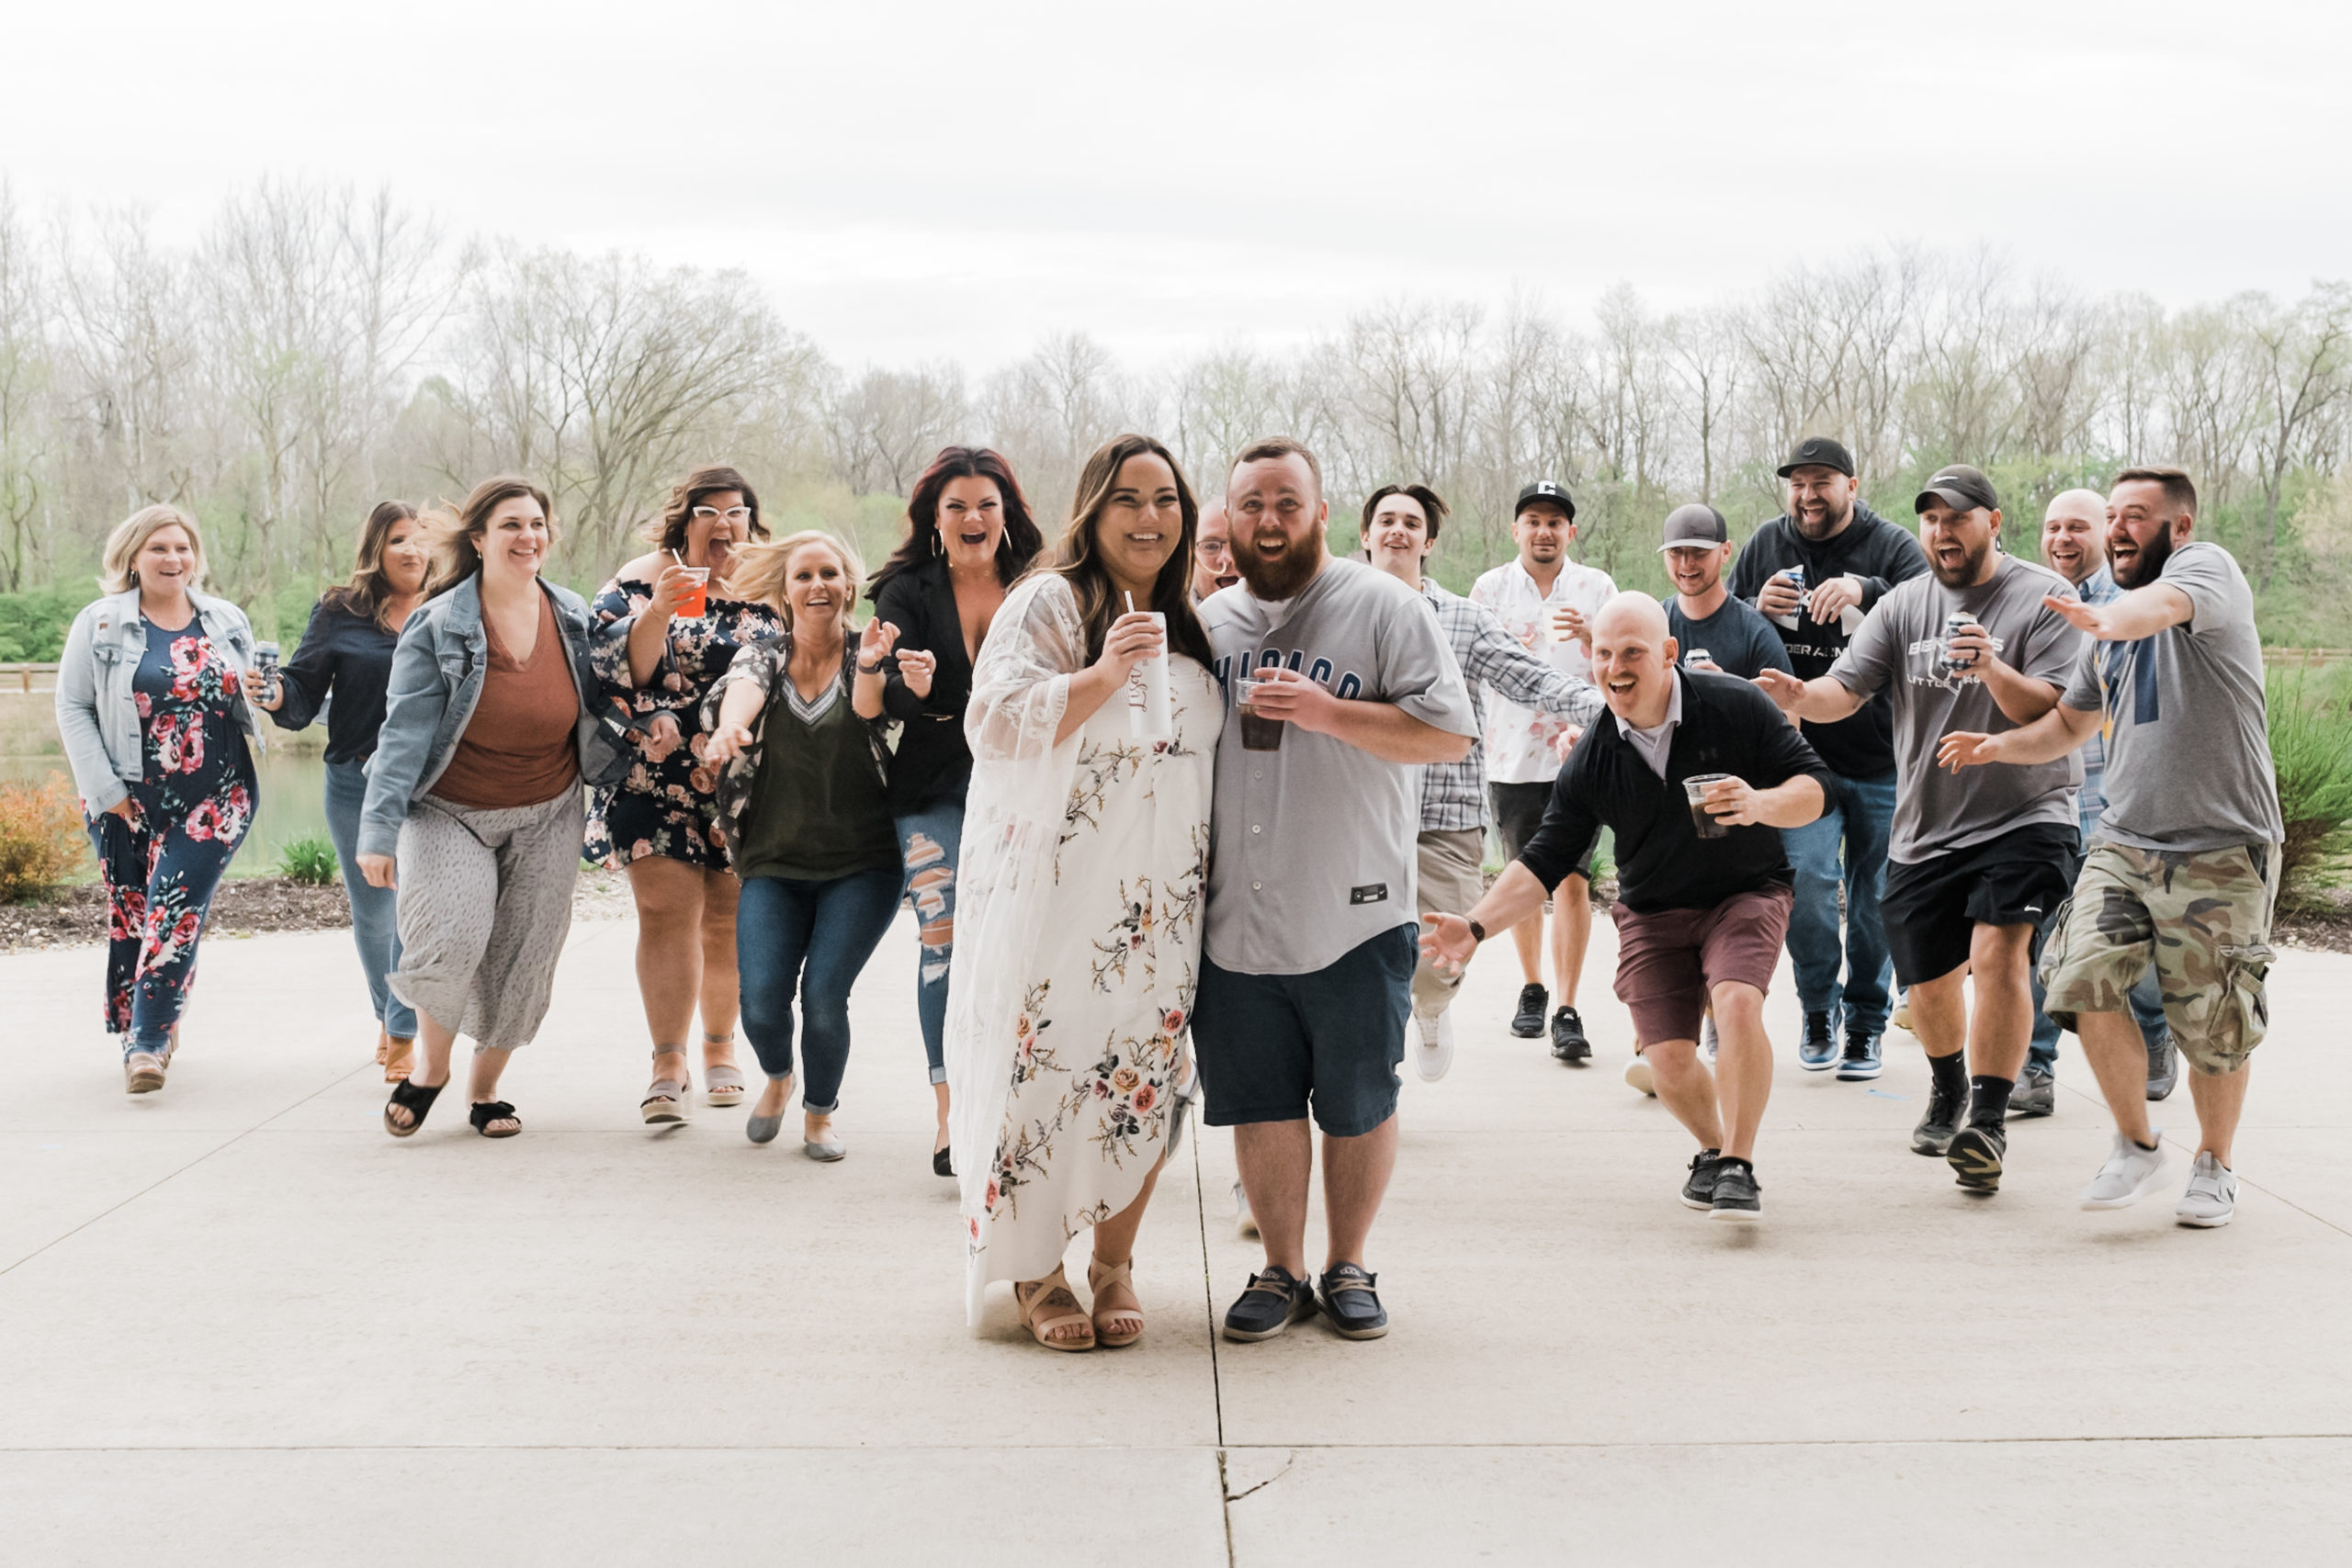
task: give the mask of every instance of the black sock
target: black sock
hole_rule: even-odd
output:
[[[1935,1089],[1949,1098],[1958,1100],[1965,1098],[1969,1087],[1964,1053],[1955,1052],[1948,1055],[1928,1057]]]
[[[1972,1100],[1969,1120],[1971,1125],[1980,1127],[1999,1127],[2003,1125],[2014,1082],[2011,1078],[1980,1075],[1972,1078]]]

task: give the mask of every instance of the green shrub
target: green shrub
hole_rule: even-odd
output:
[[[0,593],[0,663],[56,663],[76,612],[98,595],[95,582],[84,578],[74,585],[53,586],[13,593]]]
[[[42,897],[69,876],[79,863],[88,842],[76,795],[69,780],[54,773],[40,784],[0,787],[0,903],[25,903]]]
[[[2317,673],[2272,670],[2267,678],[2270,741],[2286,836],[2281,860],[2281,903],[2290,906],[2304,903],[2342,878],[2345,858],[2352,850],[2352,670],[2339,669]]]
[[[305,836],[288,842],[282,851],[278,869],[281,874],[299,882],[315,886],[328,886],[340,877],[339,863],[331,841],[315,837]]]

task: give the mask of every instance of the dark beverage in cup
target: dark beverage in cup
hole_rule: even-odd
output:
[[[1240,682],[1238,700],[1244,749],[1250,750],[1272,750],[1281,749],[1284,721],[1259,716],[1254,710],[1252,700],[1257,687],[1265,683],[1254,679],[1246,679]]]
[[[1690,808],[1697,836],[1702,839],[1720,839],[1727,836],[1730,827],[1707,811],[1703,802],[1710,785],[1730,780],[1731,775],[1718,773],[1690,776],[1685,782]]]

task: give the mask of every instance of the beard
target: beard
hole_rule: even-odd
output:
[[[1800,535],[1809,540],[1817,542],[1833,536],[1843,529],[1851,519],[1853,513],[1853,501],[1849,496],[1839,509],[1832,509],[1817,523],[1809,519],[1801,512],[1792,512],[1792,518]]]
[[[2142,587],[2157,581],[2174,547],[2169,526],[2159,530],[2154,537],[2141,546],[2134,559],[2128,566],[2109,560],[2110,572],[2118,586],[2128,590]]]
[[[1324,554],[1317,529],[1305,540],[1293,539],[1280,555],[1269,560],[1259,557],[1254,538],[1236,534],[1230,546],[1236,567],[1253,595],[1261,601],[1279,602],[1292,598],[1312,579],[1322,564]]]
[[[1948,571],[1937,555],[1931,553],[1928,558],[1930,570],[1939,582],[1949,588],[1963,588],[1975,583],[1992,549],[1989,540],[1983,547],[1965,554],[1960,566],[1955,571]]]

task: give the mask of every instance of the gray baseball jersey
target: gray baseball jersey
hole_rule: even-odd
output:
[[[1240,717],[1229,711],[1217,752],[1205,939],[1209,957],[1228,971],[1271,975],[1304,974],[1325,968],[1364,942],[1418,918],[1415,878],[1421,769],[1387,761],[1332,737],[1286,727],[1278,750],[1245,750]],[[1254,670],[1278,664],[1306,675],[1344,700],[1390,703],[1437,729],[1475,739],[1478,728],[1456,659],[1420,596],[1394,578],[1352,559],[1334,558],[1293,600],[1261,603],[1241,583],[1215,593],[1199,606],[1228,705],[1237,703],[1238,681]]]

